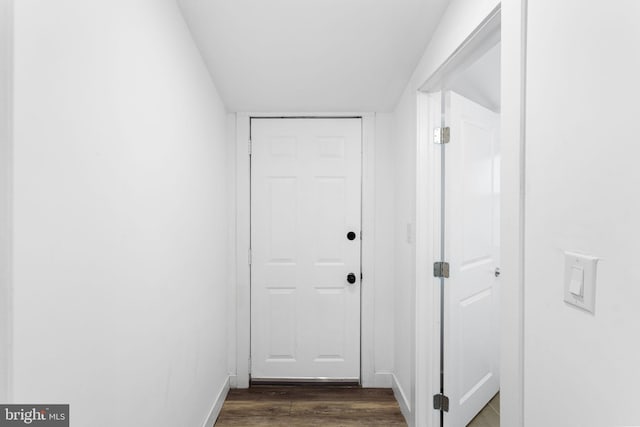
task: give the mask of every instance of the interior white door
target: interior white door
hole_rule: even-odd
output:
[[[359,381],[360,375],[361,165],[361,119],[300,119],[263,118],[251,120],[252,155],[251,160],[251,375],[252,381],[269,380],[344,380]]]
[[[445,96],[445,119],[450,129],[450,141],[445,148],[445,259],[450,263],[450,277],[445,282],[444,367],[444,394],[449,397],[449,412],[444,414],[445,425],[452,427],[466,426],[499,390],[499,281],[495,272],[499,265],[499,114],[477,104],[453,92],[447,92]]]

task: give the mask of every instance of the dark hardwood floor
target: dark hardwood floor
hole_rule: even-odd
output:
[[[234,389],[230,391],[215,426],[219,427],[234,426],[388,426],[407,426],[391,389],[364,389],[353,386],[314,386],[254,386],[245,390]]]

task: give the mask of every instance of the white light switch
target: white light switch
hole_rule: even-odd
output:
[[[565,252],[565,269],[564,292],[564,301],[594,314],[595,306],[596,272],[598,258],[571,252]]]
[[[582,267],[573,265],[571,268],[571,281],[569,287],[570,293],[574,295],[579,297],[583,297],[584,281],[584,270]]]

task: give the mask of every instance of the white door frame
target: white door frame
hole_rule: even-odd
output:
[[[296,117],[331,118],[352,117],[362,118],[362,246],[362,265],[363,279],[361,283],[361,368],[360,381],[363,387],[376,387],[387,386],[387,378],[375,374],[374,357],[374,293],[375,279],[374,275],[375,249],[374,243],[375,207],[375,113],[237,113],[236,118],[235,138],[230,136],[235,144],[235,239],[234,238],[236,259],[235,277],[230,288],[229,305],[231,312],[228,317],[230,336],[228,336],[230,381],[232,388],[249,388],[250,346],[250,267],[248,263],[250,240],[250,166],[248,151],[251,117],[274,117],[291,118]]]
[[[440,100],[434,94],[465,65],[471,63],[495,43],[496,36],[501,42],[501,180],[501,334],[500,340],[501,378],[501,424],[515,427],[524,425],[524,347],[523,343],[524,329],[524,147],[526,0],[507,0],[493,10],[471,34],[426,81],[417,95],[418,128],[417,155],[416,234],[416,375],[415,426],[439,426],[439,412],[432,409],[432,396],[439,392],[439,369],[440,363],[439,330],[440,303],[439,294],[439,282],[433,278],[432,263],[439,253],[440,229],[440,211],[434,202],[439,195],[440,157],[431,139],[432,129],[440,126]]]

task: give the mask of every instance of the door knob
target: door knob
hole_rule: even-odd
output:
[[[356,233],[352,231],[349,231],[347,234],[347,239],[350,240],[354,240],[356,237]]]
[[[499,277],[501,273],[499,266],[498,268],[496,268],[494,273],[495,275],[495,277]]]
[[[347,282],[350,284],[354,284],[356,281],[356,275],[353,273],[349,273],[347,276]]]

